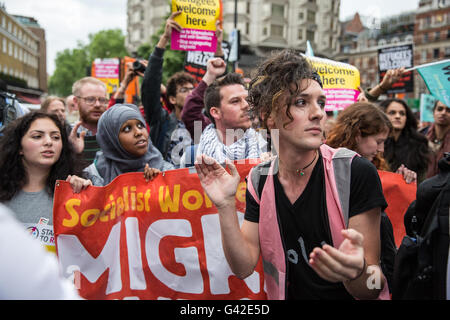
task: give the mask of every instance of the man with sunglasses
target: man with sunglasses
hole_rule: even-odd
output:
[[[83,158],[87,161],[87,165],[93,162],[96,152],[100,150],[95,137],[97,130],[97,124],[100,117],[106,110],[108,101],[106,85],[101,81],[92,77],[85,77],[73,83],[72,92],[74,96],[73,100],[79,111],[80,121],[76,123],[72,126],[72,130],[69,139],[78,153],[83,153]]]

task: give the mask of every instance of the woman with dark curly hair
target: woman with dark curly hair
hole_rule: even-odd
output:
[[[71,145],[68,141],[66,131],[56,115],[47,114],[40,111],[28,113],[12,122],[6,127],[0,140],[0,194],[0,201],[10,208],[16,214],[16,218],[23,223],[37,224],[41,218],[47,219],[47,225],[52,225],[53,215],[53,195],[56,180],[65,180],[70,182],[75,193],[91,184],[91,181],[80,178],[82,168],[77,168],[77,162]]]
[[[395,172],[398,169],[403,166],[417,173],[418,183],[425,179],[429,163],[430,151],[428,145],[428,141],[425,136],[417,131],[417,120],[406,102],[400,99],[388,99],[381,102],[380,106],[386,114],[393,126],[392,134],[386,139],[384,149],[384,158],[388,163],[391,170]]]

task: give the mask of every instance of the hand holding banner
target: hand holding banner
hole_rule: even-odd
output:
[[[129,297],[144,299],[265,299],[261,259],[254,273],[243,281],[233,275],[224,256],[221,240],[219,219],[217,210],[202,188],[197,174],[185,169],[177,169],[161,174],[147,184],[141,173],[128,173],[119,176],[105,187],[90,187],[78,194],[74,194],[69,184],[59,180],[55,191],[54,210],[54,225],[57,251],[65,276],[72,276],[72,272],[76,271],[75,278],[81,296],[88,299],[121,299]],[[254,164],[236,164],[242,178],[236,196],[236,204],[240,222],[242,222],[245,205],[246,184],[244,179]]]

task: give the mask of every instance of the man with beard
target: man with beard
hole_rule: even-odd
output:
[[[88,165],[93,162],[96,152],[100,150],[96,140],[97,126],[98,120],[106,109],[108,101],[107,97],[107,90],[105,84],[96,78],[90,77],[85,77],[73,83],[72,92],[74,96],[73,100],[79,111],[80,121],[74,124],[71,135],[73,138],[76,132],[76,142],[71,139],[73,144],[84,141],[83,156]]]

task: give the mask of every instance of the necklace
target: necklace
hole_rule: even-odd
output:
[[[304,176],[304,170],[308,168],[308,167],[312,165],[312,164],[316,159],[318,153],[316,149],[316,151],[315,155],[312,161],[307,165],[301,169],[297,169],[296,171],[300,176]]]

